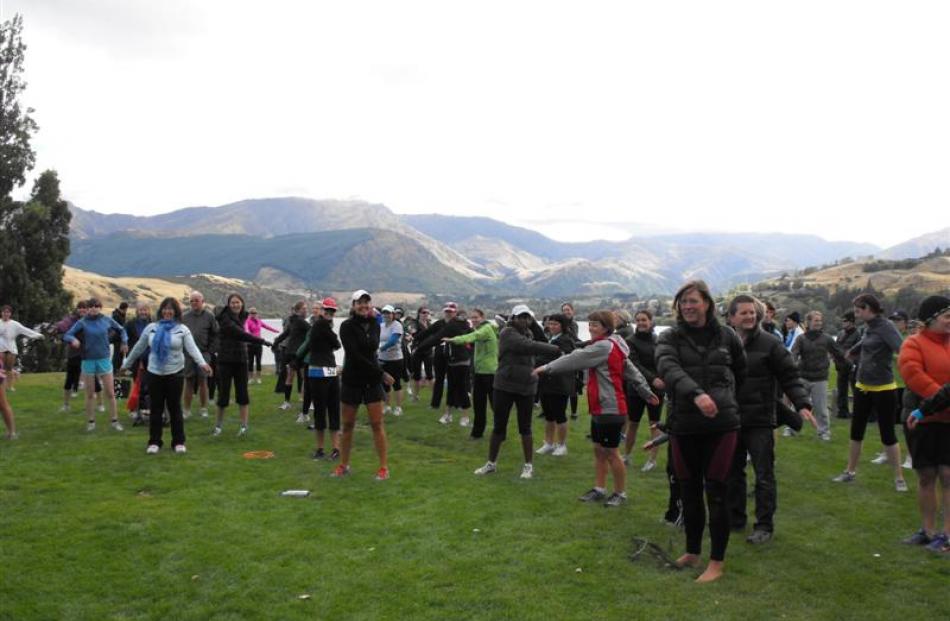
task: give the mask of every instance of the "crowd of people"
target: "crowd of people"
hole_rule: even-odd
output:
[[[71,397],[84,388],[87,432],[96,430],[96,412],[107,411],[112,430],[124,431],[117,412],[114,373],[132,376],[136,423],[148,419],[147,455],[161,451],[164,426],[170,426],[173,452],[186,453],[185,423],[197,394],[203,419],[213,397],[217,408],[211,434],[222,435],[232,391],[239,410],[238,436],[249,434],[249,382],[260,383],[262,347],[275,350],[275,391],[283,396],[282,409],[289,409],[295,385],[302,402],[298,421],[314,429],[313,459],[337,462],[332,477],[350,476],[354,428],[360,408],[366,408],[378,461],[375,479],[390,479],[385,416],[402,416],[405,397],[418,402],[424,388],[431,387],[430,405],[444,426],[458,421],[474,441],[483,437],[493,412],[485,464],[473,471],[480,477],[495,473],[514,409],[522,453],[521,479],[534,478],[534,455],[566,456],[569,419],[577,419],[577,396],[586,393],[594,458],[593,487],[578,499],[617,508],[626,502],[626,471],[633,463],[644,411],[650,420],[642,472],[656,469],[659,448],[666,443],[670,492],[666,521],[684,526],[687,547],[676,565],[699,568],[708,513],[710,560],[696,581],[710,582],[721,577],[731,532],[747,529],[746,469],[754,470],[754,525],[745,541],[759,546],[773,539],[778,490],[774,466],[777,431],[794,438],[810,423],[821,442],[832,439],[828,384],[831,364],[837,369],[837,417],[851,420],[846,469],[832,481],[854,483],[868,423],[876,422],[883,450],[873,462],[890,464],[897,493],[908,492],[903,466],[915,470],[921,527],[904,542],[950,552],[950,298],[934,295],[923,300],[914,326],[900,310],[886,317],[882,303],[872,294],[857,295],[837,337],[825,333],[821,312],[787,313],[782,330],[776,324],[774,306],[740,294],[719,310],[705,282],[689,281],[674,296],[675,325],[658,333],[652,312],[595,311],[587,316],[589,338],[582,339],[571,303],[542,318],[520,303],[504,316],[447,302],[436,320],[425,306],[412,317],[391,304],[376,308],[369,292],[360,289],[350,296],[347,318],[335,329],[336,299],[296,303],[280,331],[268,325],[234,292],[212,313],[200,292],[190,294],[186,311],[175,298],[164,298],[153,317],[149,305],[138,303],[130,320],[125,303],[108,316],[97,299],[84,300],[54,328],[68,346],[63,411],[69,411]],[[16,438],[15,420],[7,392],[15,391],[17,338],[44,338],[13,319],[13,309],[4,305],[0,327],[0,405],[9,438]],[[537,449],[532,432],[536,409],[544,422],[544,440]],[[901,426],[909,458],[902,463],[897,428]],[[264,329],[277,334],[271,342],[262,337]],[[943,525],[937,523],[941,501]]]

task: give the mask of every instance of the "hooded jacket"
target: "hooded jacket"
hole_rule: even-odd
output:
[[[335,351],[341,348],[340,340],[333,331],[331,321],[322,317],[315,320],[303,342],[296,351],[298,365],[306,364],[315,367],[336,367]]]
[[[361,389],[382,383],[383,372],[377,359],[380,337],[380,327],[375,317],[371,316],[367,317],[352,314],[340,325],[340,340],[345,353],[342,384]]]
[[[820,330],[809,330],[796,339],[792,347],[791,353],[800,370],[802,378],[810,382],[827,381],[830,367],[829,356],[833,356],[839,365],[846,362],[844,354],[831,336]]]
[[[737,429],[741,423],[736,395],[746,377],[746,358],[742,342],[733,330],[713,318],[701,329],[690,328],[684,321],[659,335],[656,351],[657,370],[672,398],[668,413],[668,425],[673,435],[721,433]],[[717,414],[711,418],[705,416],[694,403],[694,399],[704,393],[709,395],[719,408]],[[700,345],[695,338],[702,332],[707,345]]]
[[[893,324],[879,314],[867,322],[863,336],[859,342],[850,349],[849,354],[859,356],[856,377],[857,381],[865,386],[884,386],[894,383],[893,364],[893,355],[900,351],[902,342],[900,334]]]
[[[627,407],[625,388],[625,380],[645,400],[651,398],[653,394],[646,380],[629,359],[629,348],[623,337],[616,333],[609,336],[594,339],[584,348],[575,350],[570,354],[544,365],[545,373],[562,374],[569,379],[573,379],[572,372],[587,370],[587,392],[589,409],[591,416],[609,415],[627,415]]]
[[[247,343],[265,344],[265,340],[252,335],[245,331],[243,327],[247,317],[247,312],[242,310],[240,315],[234,315],[225,304],[216,316],[218,330],[217,349],[217,361],[225,363],[247,363]]]
[[[493,385],[495,390],[500,390],[518,395],[534,395],[536,391],[538,378],[532,374],[535,364],[535,356],[544,355],[558,355],[560,351],[558,346],[536,340],[530,335],[521,332],[513,326],[507,326],[500,331],[498,346],[498,368],[496,372]]]
[[[787,395],[798,411],[804,408],[811,409],[812,405],[800,373],[793,360],[792,355],[785,348],[782,341],[757,326],[745,339],[744,346],[747,362],[747,376],[737,394],[742,428],[773,428],[777,426],[776,405],[781,391]]]

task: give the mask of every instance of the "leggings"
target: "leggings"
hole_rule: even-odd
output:
[[[308,378],[308,383],[314,406],[314,416],[316,430],[326,430],[328,419],[330,431],[340,431],[340,385],[339,378],[315,378]]]
[[[446,399],[446,405],[449,407],[465,410],[471,407],[468,386],[470,371],[470,365],[448,366],[447,372],[448,388]]]
[[[175,374],[171,375],[158,375],[148,372],[146,378],[148,385],[151,404],[151,412],[149,418],[149,443],[161,447],[163,430],[163,412],[168,411],[170,421],[173,446],[184,445],[185,437],[181,400],[183,381],[183,376]]]
[[[546,421],[561,424],[567,423],[566,411],[569,395],[551,394],[541,393],[540,400],[543,413]]]
[[[853,403],[853,416],[851,422],[850,439],[859,442],[863,441],[867,424],[872,413],[876,413],[881,441],[884,446],[891,446],[898,443],[895,431],[897,400],[897,390],[888,390],[868,392],[855,387]]]
[[[441,404],[447,371],[447,364],[444,356],[440,355],[434,357],[434,380],[432,388],[432,393],[430,405],[433,409],[438,409]]]
[[[218,383],[217,405],[223,408],[229,405],[232,380],[234,384],[236,401],[238,405],[249,405],[247,365],[243,362],[223,362],[219,361],[216,368]]]
[[[63,389],[73,392],[77,392],[81,373],[81,358],[77,356],[77,357],[67,359],[66,377]],[[98,382],[98,377],[96,381]]]
[[[727,481],[737,444],[738,431],[720,433],[670,436],[675,475],[680,484],[683,507],[686,538],[686,550],[688,554],[699,555],[702,550],[702,540],[706,519],[706,508],[703,501],[703,489],[705,485],[706,500],[709,510],[709,525],[711,544],[710,561],[724,561],[730,533],[730,519],[727,498]]]
[[[309,375],[309,365],[304,365],[300,370],[300,371],[304,378],[301,407],[301,414],[305,415],[308,413],[313,401],[311,386]]]
[[[257,373],[261,372],[261,365],[263,348],[262,344],[252,343],[247,345],[248,353],[248,372],[252,374],[255,370],[255,366]]]
[[[471,434],[472,438],[479,438],[483,436],[487,421],[487,409],[493,389],[494,374],[475,374],[473,386],[473,398],[474,419]]]
[[[431,380],[433,379],[433,357],[430,351],[426,355],[420,356],[413,356],[410,358],[411,362],[412,379],[419,382],[423,376],[423,368],[424,370],[426,379]]]
[[[516,408],[519,432],[520,436],[531,436],[532,411],[534,394],[520,395],[502,390],[495,389],[493,396],[493,407],[494,417],[493,434],[503,439],[506,437],[508,423],[512,406]]]

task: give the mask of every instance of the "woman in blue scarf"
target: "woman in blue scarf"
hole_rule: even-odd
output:
[[[185,437],[181,403],[185,351],[206,374],[211,375],[211,367],[206,363],[195,342],[189,329],[181,323],[182,310],[179,302],[173,298],[165,298],[159,307],[158,320],[146,327],[122,366],[123,372],[128,372],[145,350],[149,349],[146,380],[148,384],[151,403],[150,434],[146,454],[157,454],[162,446],[163,412],[168,410],[172,432],[172,444],[176,453],[186,453]]]

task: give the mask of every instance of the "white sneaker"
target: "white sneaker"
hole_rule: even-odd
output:
[[[896,491],[901,493],[908,492],[908,486],[905,479],[896,479],[895,482],[895,487]]]
[[[87,421],[86,431],[89,432],[95,431],[96,427],[96,425],[95,421],[89,421],[88,423]]]
[[[83,390],[85,386],[84,382],[82,381],[81,380],[78,384],[78,390]],[[73,396],[77,396],[78,394],[78,392],[72,392]]]
[[[787,427],[784,428],[782,435],[784,437],[792,437],[796,434],[795,433],[791,428]]]
[[[308,422],[308,416],[303,413],[299,413],[295,423],[303,424]]]
[[[79,395],[79,393],[77,392],[72,392],[71,394],[71,398],[77,398]]]
[[[645,473],[652,471],[656,466],[656,462],[651,459],[645,462],[640,471]]]
[[[248,429],[246,425],[241,425],[238,432],[237,436],[240,437],[244,437],[248,434]]]
[[[260,385],[262,384],[262,380],[261,378],[257,378],[256,381],[257,384]]]
[[[70,410],[70,406],[67,404],[63,404],[59,410],[60,413],[68,413]]]
[[[105,406],[102,404],[101,404],[97,406],[97,411],[101,413],[105,412]]]
[[[180,445],[176,445],[174,448],[174,452],[178,454],[183,454],[187,452],[186,446],[182,444]]]
[[[291,405],[292,404],[288,401],[284,401],[279,407],[280,410],[285,411],[290,409]]]
[[[220,436],[222,432],[222,427],[220,426],[215,426],[212,431],[212,435],[215,436]]]
[[[630,465],[632,460],[631,459],[630,455],[623,455],[622,457],[622,461],[626,467]]]
[[[542,455],[546,455],[551,453],[555,450],[555,446],[546,442],[540,447],[540,448],[536,450],[536,454]]]
[[[111,426],[114,430],[119,432],[124,431],[124,429],[120,422],[118,420],[114,420],[112,421],[111,422]]]
[[[554,456],[563,456],[568,454],[568,450],[565,444],[557,444],[551,454]]]
[[[533,465],[530,463],[524,463],[520,477],[522,479],[531,479],[533,476]]]
[[[161,448],[157,445],[152,444],[148,445],[146,450],[146,454],[151,455],[158,454],[160,449]]]
[[[869,461],[873,464],[878,465],[887,464],[887,456],[885,452],[880,452],[877,456]]]
[[[470,421],[469,417],[465,416],[462,416],[459,423],[460,427],[469,427],[470,425]]]
[[[191,419],[189,418],[193,415],[192,414],[191,410],[185,410],[182,415],[183,419],[186,420]]]
[[[903,469],[913,469],[912,458],[910,455],[907,455],[902,465]]]
[[[497,469],[496,465],[492,462],[489,461],[484,465],[474,471],[474,475],[484,475],[488,474],[495,473]]]
[[[209,414],[207,408],[201,408],[199,412],[200,417],[203,418],[208,418]]]
[[[392,407],[388,405],[384,407],[383,414],[385,415],[389,415],[393,413],[393,411]]]
[[[452,415],[448,413],[444,413],[443,416],[439,418],[439,422],[442,424],[448,424],[452,422]]]
[[[398,417],[403,415],[403,409],[398,406],[393,409],[393,416],[394,416]]]

